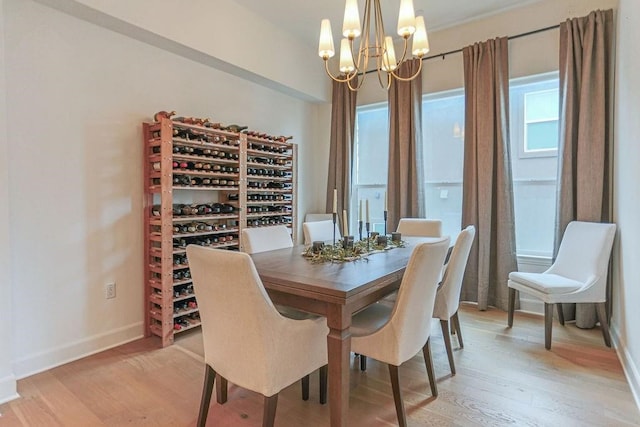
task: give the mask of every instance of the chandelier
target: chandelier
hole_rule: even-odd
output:
[[[380,0],[365,0],[364,18],[361,27],[357,0],[346,0],[344,19],[340,49],[339,64],[340,76],[334,76],[329,69],[328,61],[335,53],[330,21],[326,19],[322,19],[318,54],[324,61],[326,71],[330,78],[338,82],[346,82],[350,90],[355,91],[361,87],[365,79],[370,61],[375,61],[375,70],[382,88],[389,89],[393,78],[402,81],[411,81],[419,75],[422,67],[420,60],[418,70],[411,77],[400,77],[396,72],[397,68],[407,59],[409,39],[413,39],[411,54],[420,59],[429,52],[429,44],[423,16],[415,16],[413,0],[401,0],[399,12],[397,31],[398,35],[402,37],[404,45],[402,55],[397,62],[392,37],[385,34],[380,4]],[[354,47],[354,40],[362,35],[358,48]],[[358,80],[354,80],[358,74],[363,76]]]

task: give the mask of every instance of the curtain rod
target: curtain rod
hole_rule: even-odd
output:
[[[508,37],[508,40],[511,40],[543,32],[559,28],[561,24],[554,25],[542,28],[519,34]],[[422,61],[428,60],[436,58],[440,58],[444,59],[448,55],[463,52],[463,47],[458,49],[452,50],[447,52],[436,54],[428,56],[422,58]],[[372,72],[376,72],[377,70],[373,69],[365,72],[364,75]]]

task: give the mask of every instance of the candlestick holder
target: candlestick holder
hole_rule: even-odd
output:
[[[336,242],[336,231],[337,213],[335,212],[332,213],[333,221],[333,246],[335,246]]]
[[[359,240],[363,240],[362,239],[363,221],[359,219],[358,224]]]
[[[366,222],[365,227],[367,235],[367,252],[369,252],[370,248],[370,234],[369,236],[370,228],[370,223],[368,222]]]
[[[384,210],[384,234],[386,237],[387,233],[387,225],[388,211],[386,210]]]

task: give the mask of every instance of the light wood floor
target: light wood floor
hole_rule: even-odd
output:
[[[551,352],[544,349],[543,322],[541,317],[516,313],[513,329],[506,329],[506,313],[495,309],[480,313],[471,305],[462,307],[460,315],[465,348],[461,350],[454,344],[458,375],[451,377],[438,323],[433,324],[432,347],[439,391],[437,400],[430,396],[424,364],[421,354],[400,367],[400,379],[410,426],[640,426],[640,416],[614,350],[605,347],[599,329],[581,330],[570,324],[564,327],[554,322],[554,336]],[[0,426],[194,426],[197,416],[204,370],[202,360],[196,355],[177,346],[160,349],[158,340],[149,337],[18,381],[21,398],[0,406]],[[355,358],[351,374],[350,426],[397,426],[387,367],[370,359],[366,373],[359,372]],[[329,408],[318,403],[317,375],[312,375],[310,401],[300,400],[299,382],[280,393],[275,425],[283,427],[328,427]],[[231,385],[228,403],[222,406],[212,402],[208,425],[241,427],[261,425],[262,397]]]

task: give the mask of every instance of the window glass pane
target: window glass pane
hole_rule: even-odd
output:
[[[558,123],[557,119],[552,121],[536,122],[526,124],[526,151],[556,149],[558,148]]]
[[[464,95],[462,90],[440,94],[431,95],[423,97],[422,112],[423,130],[425,194],[426,214],[427,218],[440,219],[443,223],[443,234],[455,237],[460,232],[461,226],[464,132]]]
[[[357,183],[366,185],[375,184],[382,184],[386,185],[387,180],[388,160],[388,110],[386,106],[381,108],[359,110],[357,114],[357,129],[356,133],[357,147]]]
[[[374,106],[358,107],[356,114],[356,120],[354,166],[352,186],[352,195],[349,213],[350,231],[355,237],[359,239],[358,226],[360,201],[362,201],[362,221],[366,223],[365,201],[369,200],[371,231],[384,232],[384,197],[386,190],[388,163],[388,109],[386,105],[380,106]],[[363,234],[365,233],[363,224]]]
[[[527,93],[526,96],[526,115],[525,122],[544,120],[554,119],[558,117],[558,106],[559,98],[558,100],[559,93],[557,89],[547,91]]]

